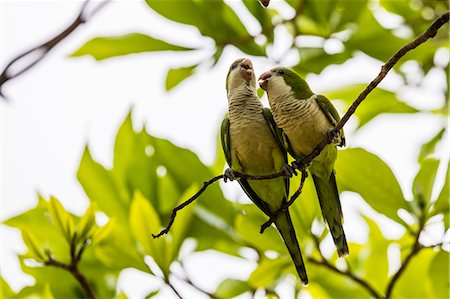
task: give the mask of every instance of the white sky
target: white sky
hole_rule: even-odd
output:
[[[199,35],[194,28],[178,27],[166,22],[150,11],[142,1],[117,1],[107,7],[53,50],[44,61],[20,77],[5,84],[3,92],[9,97],[9,103],[1,102],[1,221],[35,206],[37,190],[45,195],[53,194],[72,212],[81,214],[87,206],[88,201],[75,176],[84,146],[87,142],[95,159],[108,167],[112,165],[112,152],[115,133],[131,107],[136,125],[147,123],[150,133],[166,138],[197,153],[206,164],[213,161],[218,127],[226,110],[225,77],[230,63],[243,54],[229,46],[216,67],[211,70],[207,66],[169,93],[164,92],[164,78],[168,68],[193,64],[203,59],[213,49],[213,44]],[[418,167],[416,157],[419,145],[436,133],[445,120],[424,114],[412,115],[381,116],[354,135],[355,122],[350,121],[346,127],[348,147],[361,146],[378,155],[393,169],[406,196],[411,197],[410,185]],[[82,1],[2,1],[0,3],[0,63],[1,69],[16,54],[53,36],[69,23],[78,11]],[[186,45],[202,47],[202,50],[190,54],[164,53],[131,55],[98,62],[89,57],[71,58],[66,57],[93,36],[123,34],[130,32],[140,32]],[[240,260],[215,253],[195,253],[186,261],[195,281],[210,292],[223,277],[245,278],[255,265],[251,262],[244,263]],[[360,55],[346,66],[328,68],[322,75],[307,77],[312,89],[319,92],[349,83],[368,82],[378,74],[381,63]],[[32,280],[20,271],[16,254],[25,250],[19,232],[1,225],[1,273],[16,291],[26,284],[31,284]],[[431,76],[424,89],[405,92],[405,100],[419,108],[437,108],[443,100],[438,92],[446,82],[440,82]],[[118,285],[131,297],[141,297],[154,288],[159,282],[135,270],[125,270]],[[348,239],[355,241],[365,240],[364,229],[358,229],[360,221],[351,215],[360,208],[368,210],[366,206],[352,203],[344,193],[343,202]],[[401,81],[394,75],[388,75],[381,85],[387,88],[397,88]],[[253,59],[257,74],[272,67],[266,59]],[[230,197],[242,196],[237,187],[227,183],[225,190]],[[181,285],[180,289],[186,295],[198,293]],[[446,153],[447,140],[440,150],[441,156]],[[213,263],[218,273],[209,273]],[[170,289],[160,294],[171,295]],[[242,269],[238,274],[235,267]]]

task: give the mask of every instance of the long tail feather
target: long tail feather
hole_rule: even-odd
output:
[[[287,248],[294,263],[296,269],[301,280],[304,285],[308,285],[308,279],[302,256],[301,252],[295,232],[291,219],[289,211],[284,212],[286,213],[280,215],[275,222],[277,228],[284,241]]]
[[[338,255],[341,257],[349,254],[348,246],[343,228],[343,215],[334,173],[333,171],[328,181],[324,181],[320,178],[312,174],[313,179],[323,216],[328,225],[335,244],[337,248]]]

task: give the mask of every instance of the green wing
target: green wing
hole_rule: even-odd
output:
[[[231,168],[232,163],[231,158],[230,138],[229,133],[230,122],[228,118],[229,117],[225,117],[221,125],[221,141],[226,161]]]
[[[232,166],[232,159],[230,141],[230,133],[229,135],[230,121],[226,116],[222,122],[221,129],[221,140],[222,146],[225,156],[225,158],[230,168],[234,168]],[[256,193],[249,184],[247,180],[243,179],[239,179],[238,182],[246,194],[255,204],[259,209],[263,211],[266,215],[271,216],[270,211],[267,205]]]
[[[269,108],[264,108],[263,110],[263,114],[268,125],[273,135],[276,140],[279,147],[283,154],[285,164],[288,164],[287,150],[292,156],[292,150],[289,142],[282,129],[278,128],[273,118],[273,116]],[[289,179],[285,177],[286,194],[289,194]]]
[[[325,96],[321,95],[316,95],[316,100],[319,105],[319,106],[324,113],[328,118],[334,126],[340,121],[340,117],[337,111],[333,105],[330,100],[328,100]],[[345,137],[343,129],[341,129],[340,132],[340,136],[341,142],[340,140],[339,146],[345,146]]]

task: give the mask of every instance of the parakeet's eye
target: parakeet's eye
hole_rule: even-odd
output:
[[[277,69],[277,74],[282,75],[286,74],[285,73],[284,70],[280,69],[278,71]]]
[[[235,62],[230,66],[230,71],[236,68],[238,64],[239,63]]]

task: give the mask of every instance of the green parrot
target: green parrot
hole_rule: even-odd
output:
[[[228,73],[226,85],[228,100],[228,116],[223,120],[221,128],[221,139],[226,161],[231,169],[226,170],[225,177],[231,180],[235,179],[233,170],[252,175],[265,175],[283,171],[287,176],[266,180],[253,180],[239,179],[238,182],[244,191],[257,207],[269,217],[279,210],[288,199],[289,193],[289,178],[294,170],[287,164],[287,153],[282,146],[277,136],[277,129],[269,109],[263,107],[256,93],[256,79],[251,61],[247,59],[238,59],[231,66]],[[302,283],[306,285],[308,280],[300,249],[288,209],[285,211],[274,222],[289,252]]]
[[[327,136],[332,133],[332,129],[340,119],[339,115],[332,103],[324,95],[315,95],[310,89],[306,81],[295,72],[287,68],[277,67],[262,74],[259,78],[259,84],[267,93],[274,120],[278,127],[282,130],[283,142],[287,151],[296,159],[301,159],[307,155]],[[312,161],[309,170],[312,176],[324,219],[327,223],[334,241],[339,256],[348,255],[349,251],[343,228],[343,216],[335,176],[334,166],[337,156],[337,145],[345,146],[345,139],[343,129],[337,134],[333,136],[333,143],[326,146],[322,152]]]

